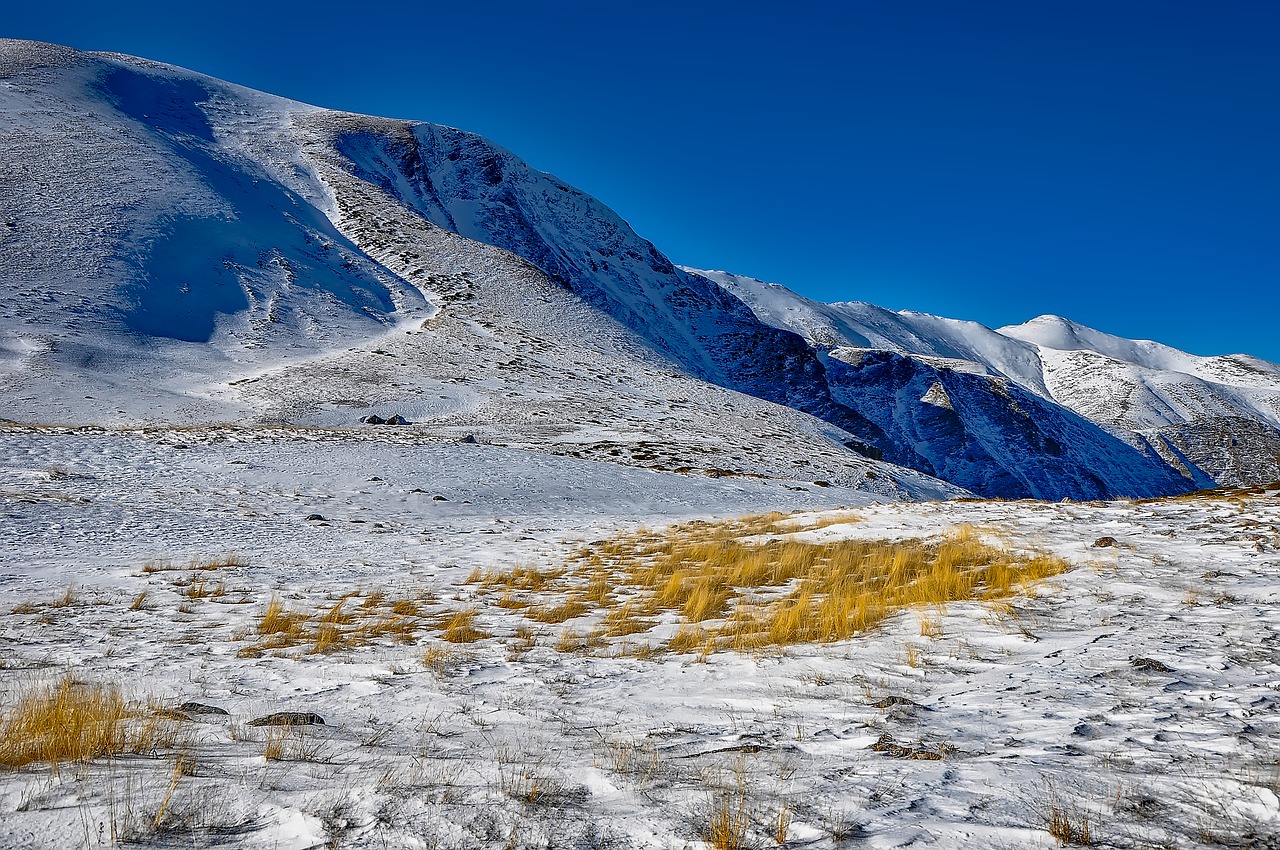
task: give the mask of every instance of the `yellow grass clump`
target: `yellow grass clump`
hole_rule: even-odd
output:
[[[482,631],[475,626],[475,618],[478,612],[474,609],[463,609],[450,615],[441,623],[442,639],[452,643],[471,643],[489,637],[488,633]]]
[[[661,622],[678,624],[665,646],[672,651],[706,653],[724,649],[748,651],[766,647],[843,640],[874,627],[899,610],[915,606],[943,607],[952,601],[996,601],[1027,590],[1031,583],[1067,570],[1068,563],[1043,551],[1014,549],[993,542],[971,527],[959,526],[939,541],[830,538],[800,534],[834,524],[826,517],[799,524],[779,513],[720,523],[694,522],[676,526],[662,535],[648,530],[599,543],[579,554],[566,572],[538,574],[540,581],[530,582],[531,569],[485,574],[480,583],[492,593],[535,590],[543,602],[524,609],[525,618],[541,622],[565,622],[593,611],[602,614],[592,636],[611,639],[646,632]],[[562,648],[577,647],[579,642],[562,641]],[[856,522],[856,517],[842,516],[840,522]]]
[[[258,634],[265,636],[270,635],[277,635],[295,639],[295,642],[304,638],[305,634],[304,625],[311,616],[298,612],[293,612],[286,609],[284,602],[277,597],[273,596],[258,624],[257,629]]]
[[[126,753],[150,753],[176,744],[179,734],[177,725],[169,719],[144,712],[126,702],[119,688],[113,685],[78,682],[69,674],[56,682],[19,693],[13,705],[7,706],[0,717],[0,767],[17,768],[36,763],[48,763],[56,773],[60,764],[83,762],[102,757]]]
[[[260,640],[239,650],[240,657],[258,657],[268,651],[308,644],[307,654],[313,655],[354,648],[379,640],[389,640],[396,643],[411,643],[419,632],[429,626],[415,601],[410,599],[389,600],[383,593],[376,591],[365,596],[359,605],[350,604],[354,598],[361,595],[357,590],[342,596],[325,609],[312,613],[287,609],[283,601],[273,595],[255,628]]]

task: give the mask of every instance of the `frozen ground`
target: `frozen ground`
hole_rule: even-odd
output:
[[[750,847],[1050,847],[1055,816],[1103,847],[1280,847],[1280,581],[1280,499],[1275,491],[1140,503],[929,502],[872,504],[867,493],[779,479],[668,473],[502,446],[308,430],[162,429],[122,431],[12,428],[0,431],[3,580],[0,584],[0,676],[6,705],[17,690],[64,677],[120,684],[131,698],[170,708],[192,700],[228,710],[181,723],[183,746],[51,771],[43,766],[0,773],[0,847],[96,847],[118,840],[159,847],[700,847],[716,809],[744,814]],[[574,550],[618,531],[687,518],[852,506],[859,518],[808,534],[932,538],[965,523],[1012,546],[1041,546],[1069,559],[1074,568],[1004,607],[970,604],[899,614],[877,631],[847,642],[746,655],[621,655],[628,638],[586,651],[559,651],[560,625],[517,635],[522,618],[464,581],[475,567],[554,566]],[[317,612],[356,592],[349,605],[408,603],[420,628],[313,655],[305,645],[262,651],[254,630],[273,595],[294,611]],[[484,639],[450,644],[435,624],[446,614],[474,606]],[[273,711],[318,712],[326,723],[284,733],[247,725]],[[940,759],[903,759],[871,748],[883,735]],[[182,568],[231,556],[238,563],[207,571]]]

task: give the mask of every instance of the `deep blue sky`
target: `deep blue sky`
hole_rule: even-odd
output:
[[[143,55],[318,105],[441,122],[482,133],[608,203],[676,262],[774,279],[819,300],[859,300],[977,320],[995,326],[1054,312],[1124,336],[1153,338],[1202,354],[1245,351],[1280,362],[1280,1],[1145,0],[879,0],[875,2],[603,2],[287,3],[79,3],[9,3],[0,34]]]

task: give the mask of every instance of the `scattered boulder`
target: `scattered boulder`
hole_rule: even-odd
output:
[[[306,516],[305,521],[325,521],[325,517],[318,513],[313,513]]]
[[[895,695],[891,695],[872,703],[873,707],[884,709],[896,707],[917,708],[924,708],[921,705],[907,698]]]
[[[193,719],[191,715],[175,709],[158,709],[153,712],[153,716],[162,719],[181,721],[189,721]]]
[[[317,714],[309,712],[286,712],[277,712],[249,721],[248,725],[256,727],[278,726],[326,725],[324,719]]]
[[[1137,669],[1150,672],[1166,673],[1170,673],[1174,672],[1173,668],[1156,659],[1144,657],[1130,658],[1130,665]]]
[[[178,710],[188,715],[196,716],[203,715],[229,715],[228,711],[222,708],[212,705],[195,702],[185,702],[178,707]]]
[[[952,749],[944,744],[937,750],[931,750],[920,747],[912,747],[899,744],[890,734],[884,733],[869,749],[897,758],[919,760],[941,760]]]
[[[375,414],[365,416],[361,420],[362,423],[373,425],[384,425],[388,421]]]
[[[449,501],[447,498],[440,494],[432,495],[432,501]]]
[[[395,414],[385,420],[384,424],[391,426],[399,426],[408,425],[411,423],[399,414]]]
[[[1098,548],[1106,548],[1118,546],[1118,541],[1113,537],[1107,536],[1103,536],[1094,541],[1091,547]]]
[[[476,444],[477,440],[473,434],[468,434],[458,441],[464,444]]]

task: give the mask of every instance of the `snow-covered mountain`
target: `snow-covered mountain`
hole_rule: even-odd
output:
[[[405,415],[423,435],[474,434],[489,441],[632,465],[841,484],[897,497],[962,493],[932,475],[982,495],[1047,498],[1158,495],[1218,481],[1266,478],[1256,460],[1275,439],[1277,367],[1245,357],[1197,359],[1153,344],[1130,344],[1073,326],[992,330],[979,325],[855,304],[821,305],[755,280],[677,268],[607,207],[481,137],[448,127],[322,110],[146,60],[19,41],[0,41],[0,144],[6,165],[0,190],[0,416],[19,421],[117,424],[241,422],[353,428],[364,414]],[[1098,404],[1099,390],[1121,380],[1128,403]],[[1249,450],[1223,445],[1224,435],[1247,435]]]
[[[963,429],[973,442],[1013,441],[1023,462],[1056,466],[1062,446],[1109,445],[1117,438],[1151,459],[1153,454],[1198,486],[1268,483],[1280,477],[1280,366],[1244,354],[1201,358],[1155,342],[1130,340],[1100,332],[1056,316],[1042,316],[1020,325],[993,330],[980,324],[854,302],[827,304],[810,301],[781,286],[723,272],[700,272],[747,302],[764,321],[799,332],[826,362],[834,397],[863,411],[875,409],[874,392],[894,393],[893,401],[882,399],[880,425],[908,440],[933,463],[961,463],[954,452],[916,435],[909,423],[931,409],[917,382],[909,387],[884,379],[884,362],[910,361],[902,370],[933,375],[952,397],[954,427]],[[980,391],[988,409],[995,398],[1017,396],[1019,405],[1040,428],[1068,427],[1075,439],[1054,434],[1038,452],[1034,443],[1016,438],[1027,430],[1015,416],[989,417],[974,397],[962,405],[955,398],[958,383]],[[1090,467],[1073,458],[1072,465],[1084,472]],[[999,464],[1000,452],[992,452],[990,463]],[[951,481],[965,478],[943,473]]]
[[[475,436],[482,441],[650,468],[792,481],[796,487],[847,486],[891,497],[939,497],[964,491],[928,476],[867,458],[844,445],[854,437],[840,426],[862,420],[830,399],[819,360],[800,337],[760,322],[744,304],[707,280],[678,270],[607,208],[477,136],[442,127],[325,111],[149,61],[20,41],[0,41],[0,142],[6,178],[0,195],[0,417],[26,422],[87,424],[240,423],[356,427],[365,415],[404,415],[424,438]]]

